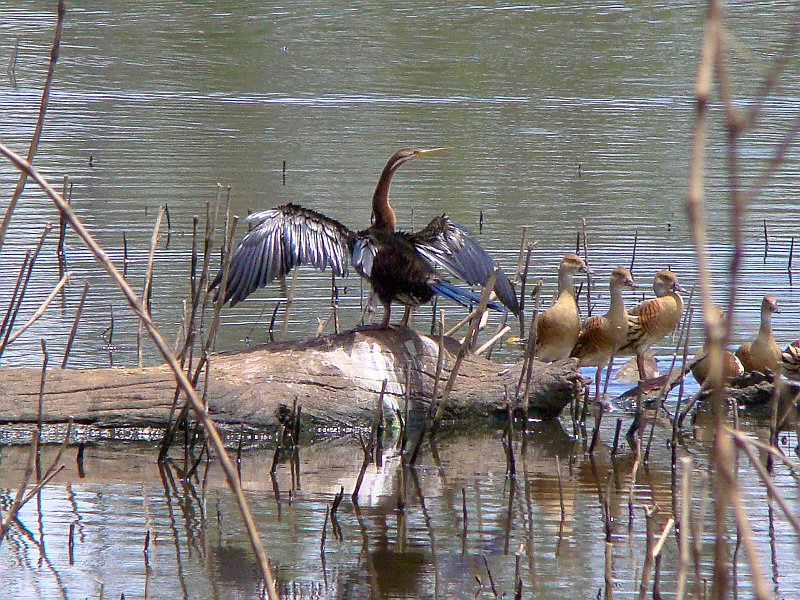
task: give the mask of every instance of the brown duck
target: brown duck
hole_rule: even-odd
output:
[[[761,322],[759,331],[755,338],[752,342],[741,345],[736,353],[746,372],[764,372],[767,368],[776,374],[781,363],[781,351],[774,338],[771,324],[772,314],[780,312],[777,299],[774,295],[764,295],[761,306]]]
[[[576,254],[568,254],[561,260],[558,276],[558,295],[554,303],[539,316],[537,326],[536,355],[539,360],[550,362],[568,358],[572,349],[576,342],[581,328],[581,321],[575,295],[574,276],[579,273],[586,273],[590,272],[584,260]]]
[[[594,316],[587,319],[580,331],[577,342],[571,352],[570,357],[578,358],[580,366],[593,366],[597,367],[595,375],[595,402],[599,402],[601,375],[605,367],[609,365],[612,355],[619,348],[625,344],[627,336],[628,313],[625,307],[622,291],[626,287],[631,288],[635,287],[633,277],[629,270],[624,268],[617,268],[612,271],[609,282],[610,290],[610,305],[607,313],[602,316]]]

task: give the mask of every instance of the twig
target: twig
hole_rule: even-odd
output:
[[[155,252],[159,239],[162,220],[165,215],[165,207],[161,206],[158,213],[153,230],[146,269],[142,294],[142,301],[149,314],[151,310],[152,284]],[[143,345],[141,342],[143,331],[143,326],[140,321],[139,328],[139,343],[137,348],[138,366],[141,368],[143,364]]]
[[[66,346],[63,359],[61,365],[62,370],[66,368],[68,360],[75,338],[89,288],[89,284],[87,280],[84,284],[83,290],[76,312]]]
[[[40,306],[22,327],[21,327],[12,335],[0,343],[0,352],[17,339],[39,319],[46,311],[49,306],[69,280],[72,274],[71,272],[67,272],[45,299]]]

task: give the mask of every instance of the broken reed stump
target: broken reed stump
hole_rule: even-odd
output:
[[[297,398],[302,403],[304,427],[350,427],[370,424],[377,396],[385,379],[387,406],[403,407],[407,365],[410,369],[411,424],[421,422],[433,390],[438,350],[438,341],[405,328],[382,331],[349,332],[301,341],[281,342],[246,350],[213,355],[205,392],[211,416],[219,423],[241,423],[264,429],[277,428]],[[167,365],[140,368],[114,368],[54,370],[49,374],[42,418],[44,422],[65,422],[72,416],[76,422],[108,426],[166,426],[175,390],[175,380]],[[519,377],[520,365],[507,367],[470,353],[464,360],[445,410],[446,420],[484,420],[505,415],[504,386],[511,387]],[[529,415],[536,418],[556,418],[583,385],[574,360],[551,364],[537,364],[531,381]],[[40,368],[4,367],[0,369],[0,423],[36,422]],[[445,338],[445,358],[442,378],[446,381],[460,345],[454,338]]]

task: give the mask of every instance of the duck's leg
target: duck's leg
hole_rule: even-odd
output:
[[[594,402],[599,405],[601,403],[600,394],[600,389],[603,367],[598,366],[596,371],[595,378],[595,395]]]
[[[645,368],[645,362],[644,355],[640,353],[637,353],[637,364],[639,375],[639,379],[640,383],[644,383],[647,380]]]

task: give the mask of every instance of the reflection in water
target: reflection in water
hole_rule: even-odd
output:
[[[670,470],[671,449],[662,443],[653,446],[649,464],[640,466],[635,484],[631,485],[632,456],[625,448],[615,457],[602,442],[593,456],[585,455],[584,439],[575,440],[557,423],[533,423],[515,442],[517,478],[509,479],[499,430],[442,433],[415,470],[403,469],[392,448],[386,450],[382,467],[370,466],[358,506],[348,496],[360,467],[361,449],[355,438],[325,439],[280,460],[273,480],[269,473],[274,452],[271,447],[242,452],[241,477],[275,569],[283,598],[439,597],[459,598],[491,593],[491,586],[511,597],[518,578],[526,592],[541,598],[561,598],[567,588],[574,597],[595,597],[599,588],[614,596],[637,593],[646,549],[645,508],[657,507],[652,528],[658,536],[676,510],[674,488],[682,474]],[[152,444],[110,442],[85,448],[85,476],[80,479],[75,462],[21,512],[20,521],[0,549],[0,581],[15,598],[88,597],[139,597],[147,587],[150,597],[255,598],[263,592],[236,506],[214,461],[186,480],[183,459],[157,466]],[[796,541],[786,520],[764,496],[765,491],[753,472],[740,470],[740,482],[750,517],[765,527],[754,530],[754,541],[770,567],[774,588],[787,598],[800,592]],[[28,452],[24,445],[3,448],[0,505],[7,510]],[[693,510],[699,511],[708,446],[700,427],[687,435],[682,450],[695,456]],[[678,547],[674,533],[666,540],[657,581],[662,593],[674,593]],[[790,470],[777,463],[774,482],[791,506],[800,499]],[[711,548],[706,544],[699,567],[701,578],[711,576]],[[739,557],[739,593],[749,590],[746,561]],[[342,484],[347,492],[333,519],[326,513]],[[600,440],[612,440],[614,425],[607,418]],[[787,433],[780,442],[788,452],[798,441]],[[46,463],[57,450],[46,445],[42,459]],[[758,422],[744,423],[749,429],[760,431]]]

